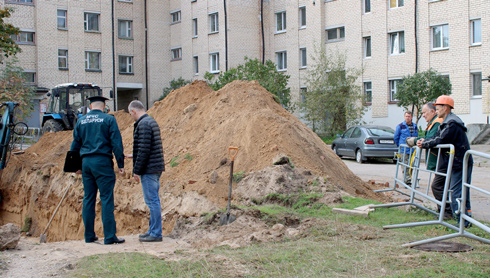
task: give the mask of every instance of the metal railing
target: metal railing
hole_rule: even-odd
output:
[[[38,141],[41,135],[41,129],[39,128],[35,128],[29,127],[25,133],[24,135],[19,135],[18,135],[14,133],[13,139],[14,147],[17,149],[22,150],[29,147]],[[23,134],[24,132],[19,133]]]
[[[468,198],[469,198],[468,194],[470,189],[476,190],[489,196],[490,196],[490,192],[483,189],[477,187],[468,183],[468,167],[469,159],[470,155],[483,157],[489,159],[490,159],[490,155],[485,153],[470,150],[465,153],[463,164],[462,187],[462,194],[461,198],[456,200],[459,204],[457,213],[460,216],[459,227],[456,229],[457,233],[450,234],[419,241],[409,243],[402,246],[410,247],[433,242],[438,241],[449,239],[457,237],[465,237],[469,238],[485,243],[490,244],[490,240],[475,235],[466,231],[465,230],[466,222],[470,223],[475,226],[481,229],[490,234],[490,227],[487,226],[475,219],[470,215],[465,214],[466,208],[466,203]]]

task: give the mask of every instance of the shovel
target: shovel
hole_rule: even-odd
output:
[[[229,154],[231,158],[230,178],[229,185],[229,190],[228,199],[227,210],[226,214],[222,214],[220,218],[220,222],[219,224],[220,226],[229,224],[235,221],[236,217],[232,215],[230,215],[230,211],[231,201],[232,191],[233,171],[234,159],[238,152],[238,147],[229,147]]]
[[[55,210],[44,231],[43,232],[40,236],[40,243],[46,243],[46,234],[47,230],[49,227],[60,206],[64,200],[68,192],[71,187],[71,183],[66,190],[63,196]]]

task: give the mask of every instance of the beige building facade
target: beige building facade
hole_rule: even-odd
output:
[[[399,80],[404,76],[432,68],[451,79],[456,106],[455,112],[467,123],[486,123],[489,108],[488,83],[480,80],[490,74],[490,37],[486,34],[490,26],[490,16],[484,11],[484,0],[451,1],[447,0],[423,0],[415,1],[393,0],[380,1],[368,0],[225,0],[112,0],[2,0],[3,5],[15,9],[9,21],[21,29],[21,35],[17,38],[24,52],[17,55],[21,66],[31,74],[33,83],[40,87],[51,88],[57,84],[71,82],[92,82],[102,87],[106,97],[111,90],[116,94],[110,108],[124,109],[131,100],[138,99],[149,106],[162,95],[163,88],[168,87],[171,80],[181,77],[187,80],[203,79],[206,71],[217,75],[244,62],[244,57],[273,60],[279,69],[290,76],[289,85],[295,101],[300,101],[300,92],[307,89],[304,79],[316,47],[324,47],[329,51],[341,51],[347,54],[349,67],[365,69],[359,81],[368,98],[367,112],[364,118],[365,122],[394,126],[403,120],[403,111],[393,98]]]

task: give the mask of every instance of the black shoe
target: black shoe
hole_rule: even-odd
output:
[[[139,236],[140,240],[141,238],[145,238],[151,235],[149,234],[151,233],[147,232],[143,234],[140,234]]]
[[[162,237],[156,237],[149,235],[146,237],[141,238],[140,236],[139,241],[142,242],[160,242],[162,241]]]
[[[103,243],[107,245],[114,244],[121,244],[125,242],[125,239],[121,238],[117,238],[116,240],[111,242],[105,243]]]
[[[85,240],[86,243],[90,243],[94,242],[98,240],[98,238],[96,235],[94,238],[89,240]]]

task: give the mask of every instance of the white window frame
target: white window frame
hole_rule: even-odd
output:
[[[302,47],[301,49],[300,47],[300,68],[302,69],[307,68],[307,51],[306,47]]]
[[[213,12],[215,13],[210,13],[208,16],[209,20],[210,34],[218,33],[219,31],[219,16],[218,12]]]
[[[329,27],[325,29],[326,35],[326,41],[327,43],[331,42],[344,41],[345,39],[345,26],[336,26],[332,27]],[[330,31],[335,32],[336,36],[335,38],[329,39],[329,33]]]
[[[172,54],[171,61],[183,60],[182,59],[182,47],[175,47],[171,49],[171,56]]]
[[[389,39],[390,47],[389,45],[390,51],[390,55],[399,55],[405,53],[406,49],[405,48],[405,36],[404,31],[398,31],[394,32],[390,32],[389,35]],[[402,38],[404,39],[402,41],[401,37]]]
[[[220,72],[219,67],[219,52],[212,52],[214,53],[209,53],[210,61],[210,73],[218,73]]]
[[[101,71],[101,52],[99,51],[85,51],[85,70],[88,71]],[[94,67],[90,62],[90,54],[97,54],[98,58],[97,64],[98,62],[98,67]]]
[[[431,50],[441,50],[448,49],[449,47],[449,24],[438,24],[440,25],[435,25],[431,26]],[[435,31],[440,28],[441,35],[436,39],[439,41],[440,45],[439,47],[434,47],[435,40],[434,35],[435,37]],[[445,36],[447,39],[447,45],[444,45],[444,40]]]
[[[363,84],[364,102],[364,104],[372,104],[372,81],[368,80],[370,81],[364,81]],[[369,94],[369,102],[368,99],[368,92]],[[368,89],[368,84],[371,87],[369,88]]]
[[[277,51],[276,54],[277,70],[280,71],[287,71],[287,51],[285,50],[281,50],[283,51]]]
[[[170,12],[171,20],[171,24],[173,24],[180,23],[181,21],[181,10],[178,10]]]
[[[389,5],[390,9],[394,9],[399,8],[404,6],[404,0],[387,0],[390,2]],[[392,4],[393,2],[392,1],[396,2],[395,3],[395,4],[393,7]]]
[[[482,96],[482,72],[478,71],[480,72],[471,72],[471,97],[474,98],[481,98]],[[475,94],[475,91],[478,90],[477,94]]]
[[[370,59],[372,56],[372,38],[371,36],[367,36],[363,38],[363,55],[364,59]]]
[[[306,98],[305,96],[308,92],[307,87],[303,87],[305,86],[301,87],[300,86],[300,91],[299,93],[301,102],[304,103],[306,102]]]
[[[22,3],[30,4],[32,3],[33,5],[34,1],[35,0],[7,0],[4,2],[9,3],[7,2]]]
[[[23,78],[25,79],[25,83],[31,85],[36,84],[37,80],[37,75],[35,70],[24,70],[23,73]],[[32,75],[32,78],[33,79],[29,80],[26,78],[26,74]]]
[[[391,102],[395,102],[399,101],[399,100],[395,98],[395,93],[396,95],[398,88],[398,84],[403,80],[401,79],[390,79],[389,81],[390,99],[389,101]]]
[[[198,36],[198,20],[197,18],[193,18],[192,21],[192,25],[193,31],[192,29],[193,34],[193,38],[199,37]]]
[[[85,32],[100,32],[100,13],[98,12],[84,12],[84,28]],[[89,26],[90,22],[89,16],[96,16],[97,20],[97,24],[96,29],[89,29],[89,27],[93,27],[94,26]]]
[[[470,21],[471,35],[471,45],[475,46],[476,45],[481,45],[482,43],[482,39],[481,18],[477,18],[479,19],[473,19]],[[478,42],[475,38],[475,33],[478,32],[479,41]],[[478,25],[479,30],[475,30],[475,24],[479,24]]]
[[[26,30],[21,30],[20,29],[19,34],[16,35],[14,34],[10,36],[17,44],[26,45],[34,45],[35,43],[35,33],[34,31]]]
[[[57,9],[57,27],[58,29],[67,30],[67,10],[65,9]],[[64,24],[64,26],[60,26],[60,21],[61,19]],[[63,15],[58,14],[61,12],[63,12]]]
[[[133,56],[129,55],[119,55],[119,74],[134,74],[134,70],[133,63],[134,59]],[[122,70],[122,65],[125,65],[126,71]]]
[[[286,32],[287,28],[286,15],[286,11],[280,11],[275,13],[276,25],[276,33],[282,33]]]
[[[366,14],[371,13],[371,0],[363,0],[363,13]]]
[[[131,20],[119,19],[118,22],[118,38],[128,39],[132,39],[133,38],[132,33],[132,25],[133,21]]]
[[[199,74],[199,60],[198,56],[193,56],[193,62],[194,74],[197,75]]]
[[[59,48],[58,51],[58,68],[61,69],[68,69],[68,49],[64,48]],[[61,66],[62,62],[63,59],[64,61],[65,67]],[[64,51],[65,52],[64,54],[60,54],[60,51]]]
[[[299,9],[299,23],[300,29],[302,29],[306,28],[307,23],[306,12],[306,6],[300,6]]]

